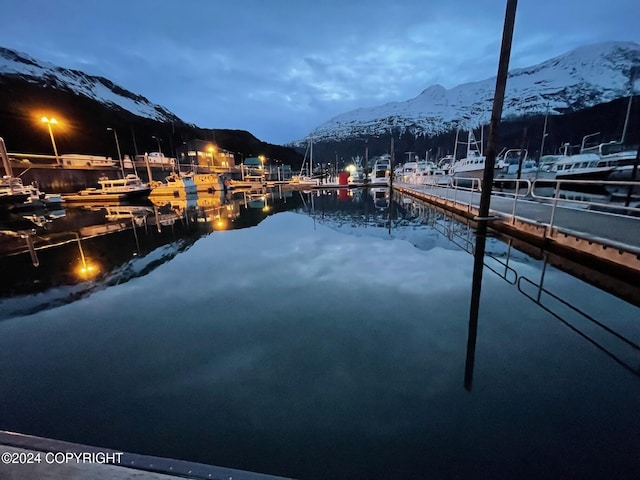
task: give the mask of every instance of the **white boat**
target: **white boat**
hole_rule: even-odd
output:
[[[0,181],[0,205],[11,205],[23,203],[31,196],[31,190],[27,187],[24,186],[22,180],[19,178],[8,175],[4,175]]]
[[[166,157],[163,153],[159,152],[151,152],[145,155],[137,155],[135,158],[135,165],[144,167],[148,163],[153,168],[159,167],[164,169],[165,168],[173,169],[176,167],[176,163],[175,158],[170,157]]]
[[[377,157],[374,162],[370,175],[370,180],[371,184],[381,184],[388,185],[390,180],[391,170],[391,162],[389,153],[384,155]]]
[[[590,180],[595,181],[599,180],[603,181],[609,179],[611,174],[618,168],[631,165],[635,162],[636,154],[636,150],[632,150],[624,147],[620,142],[612,142],[604,143],[591,147],[584,147],[585,139],[591,135],[588,135],[583,138],[583,143],[579,154],[571,155],[564,155],[557,160],[552,166],[551,171],[555,175],[555,179],[576,180]]]
[[[422,161],[418,163],[418,167],[416,171],[416,182],[423,185],[446,185],[450,183],[451,179],[451,175],[448,174],[448,169],[444,169],[439,167],[433,162]]]
[[[87,167],[108,168],[117,166],[117,162],[110,157],[90,155],[80,154],[64,154],[59,156],[61,164],[66,167]]]
[[[313,139],[310,137],[302,164],[300,174],[292,176],[290,183],[291,185],[310,186],[318,186],[320,183],[320,178],[314,177],[313,174]],[[309,160],[307,164],[307,154],[309,154]],[[305,166],[307,166],[307,170],[305,172]]]
[[[468,132],[467,149],[466,157],[454,161],[450,168],[450,174],[455,178],[471,178],[482,179],[485,166],[486,157],[483,155],[481,145],[479,147],[472,130]]]
[[[538,175],[538,166],[536,162],[528,157],[528,151],[525,149],[505,149],[497,156],[494,171],[494,179],[517,179],[520,172],[520,179],[534,180]]]
[[[143,183],[139,177],[133,174],[129,174],[122,178],[114,179],[102,178],[98,181],[100,188],[88,188],[80,191],[76,194],[72,195],[64,195],[63,200],[69,202],[103,202],[129,200],[140,198],[148,196],[151,191],[149,184]]]
[[[183,176],[173,173],[166,177],[165,182],[152,182],[151,187],[151,196],[168,196],[176,198],[188,195],[197,194],[197,187],[192,177],[190,176]]]
[[[3,138],[0,137],[0,154],[5,172],[0,181],[0,205],[11,208],[32,209],[50,206],[58,206],[62,201],[61,195],[44,194],[34,185],[24,185],[22,179],[14,176]]]

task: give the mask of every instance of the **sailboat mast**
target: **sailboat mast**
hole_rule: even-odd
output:
[[[456,132],[455,142],[454,143],[453,160],[452,164],[456,161],[457,157],[457,149],[459,138],[459,129],[457,129]]]
[[[547,128],[548,116],[548,112],[546,113],[544,122],[542,138],[541,144],[539,157],[542,157],[544,154],[544,149],[545,139],[547,134],[546,132]]]
[[[632,68],[629,75],[629,95],[630,93],[627,109],[622,135],[621,142],[619,143],[624,144],[626,137],[627,130],[630,114],[633,99],[634,95],[634,87],[635,73],[636,69]]]
[[[309,171],[309,175],[307,176],[311,177],[313,174],[313,141],[311,136],[310,139],[310,154]]]
[[[624,144],[626,136],[627,130],[630,114],[632,103],[633,97],[633,93],[632,91],[630,95],[626,113],[625,121],[624,123],[622,135],[620,143]]]

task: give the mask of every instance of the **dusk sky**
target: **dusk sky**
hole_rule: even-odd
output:
[[[11,0],[3,4],[0,23],[0,46],[24,52],[42,61],[103,76],[125,88],[169,109],[184,121],[206,128],[245,129],[267,142],[282,143],[300,139],[333,116],[361,107],[411,99],[436,82],[449,89],[461,83],[488,78],[496,74],[506,0],[451,0],[343,1],[237,0],[230,2],[210,0],[157,1],[147,0],[46,0]],[[640,30],[637,25],[640,8],[637,0],[559,0],[554,2],[519,1],[510,68],[529,66],[583,45],[607,41],[640,41]]]

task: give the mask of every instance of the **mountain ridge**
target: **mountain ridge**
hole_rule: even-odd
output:
[[[3,47],[0,47],[0,74],[7,76],[18,76],[30,82],[43,86],[65,89],[86,97],[91,98],[111,107],[121,108],[142,117],[165,122],[184,122],[164,107],[152,103],[145,97],[132,92],[104,77],[87,74],[81,71],[57,66],[49,62],[38,60],[25,53]]]
[[[575,111],[611,101],[629,95],[630,74],[636,73],[636,80],[640,80],[640,44],[633,42],[605,42],[597,44],[582,46],[535,65],[510,70],[502,118],[507,119],[548,113],[557,115]],[[478,127],[490,118],[495,85],[495,76],[487,79],[464,83],[448,89],[439,84],[430,85],[414,98],[400,102],[389,102],[378,106],[356,109],[336,116],[312,130],[309,134],[315,141],[336,140],[371,135],[383,135],[398,127],[415,135],[437,135],[456,128],[469,129]]]

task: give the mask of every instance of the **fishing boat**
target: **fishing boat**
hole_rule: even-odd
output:
[[[80,191],[76,194],[62,196],[63,200],[67,202],[105,202],[129,200],[147,197],[151,191],[149,184],[143,183],[139,177],[133,174],[129,174],[122,178],[115,179],[101,178],[99,181],[99,188],[88,188]]]
[[[197,194],[197,187],[192,176],[184,176],[173,173],[166,177],[165,182],[152,182],[151,187],[151,196],[168,196],[177,198],[183,196]]]
[[[479,146],[472,131],[469,131],[467,142],[467,152],[465,158],[455,160],[450,168],[450,173],[454,178],[477,179],[482,179],[484,170],[486,157],[482,154],[482,145]]]
[[[201,173],[189,172],[191,173],[181,174],[183,179],[188,177],[192,178],[198,192],[203,192],[212,193],[215,191],[224,191],[224,186],[222,178],[218,174],[212,173]]]
[[[373,165],[370,176],[370,180],[371,184],[381,184],[388,185],[390,180],[391,170],[391,159],[389,154],[385,154],[376,158]]]

